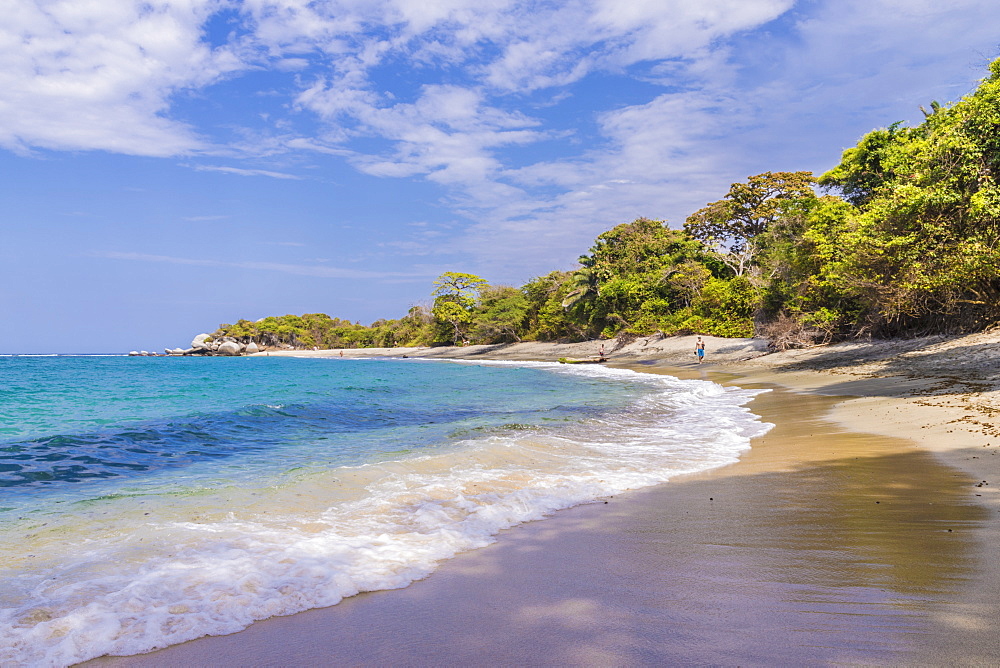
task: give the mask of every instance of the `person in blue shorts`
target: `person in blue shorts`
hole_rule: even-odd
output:
[[[701,336],[698,336],[696,341],[695,352],[698,357],[699,364],[703,362],[705,353],[705,344]]]

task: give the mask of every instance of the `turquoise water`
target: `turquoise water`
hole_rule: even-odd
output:
[[[204,477],[209,485],[220,470],[238,478],[272,475],[303,465],[354,465],[386,453],[438,446],[475,431],[511,425],[539,425],[582,418],[623,407],[633,400],[640,388],[547,372],[543,369],[377,360],[334,360],[267,358],[8,357],[0,361],[0,486],[15,495],[37,491],[50,495],[90,494],[93,486],[77,486],[92,480],[113,479],[109,489],[159,478],[177,468],[188,481]]]
[[[138,358],[108,357],[0,357],[0,579],[0,663],[63,665],[106,653],[131,654],[209,634],[233,632],[257,619],[335,603],[357,592],[406,586],[458,552],[488,544],[498,531],[570,506],[734,461],[766,427],[743,407],[754,393],[712,384],[601,368],[534,363],[465,363],[400,360],[253,358]]]

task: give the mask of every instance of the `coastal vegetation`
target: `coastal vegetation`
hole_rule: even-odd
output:
[[[832,169],[816,178],[808,172],[764,172],[734,185],[718,200],[689,215],[682,229],[671,229],[665,221],[640,218],[600,234],[574,270],[549,272],[521,286],[494,285],[474,274],[447,272],[435,281],[430,304],[413,306],[404,317],[363,325],[320,314],[290,315],[221,325],[214,336],[227,336],[268,346],[344,348],[567,340],[700,333],[726,337],[767,336],[779,349],[865,336],[886,338],[980,330],[1000,321],[1000,58],[976,90],[949,107],[933,102],[919,126],[908,127],[898,122],[866,134]]]

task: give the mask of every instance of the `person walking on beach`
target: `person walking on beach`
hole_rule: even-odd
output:
[[[703,361],[705,353],[705,344],[701,336],[698,336],[695,347],[695,354],[699,357],[697,358],[700,365]]]

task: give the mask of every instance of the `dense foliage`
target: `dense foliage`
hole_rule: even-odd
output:
[[[514,342],[524,340],[572,340],[629,335],[700,333],[722,336],[766,335],[779,347],[806,345],[857,336],[900,336],[979,329],[1000,322],[1000,59],[990,64],[990,74],[974,92],[949,107],[934,102],[920,125],[910,128],[898,122],[869,133],[843,155],[838,165],[815,180],[809,172],[766,172],[732,185],[728,193],[688,217],[683,230],[671,230],[664,221],[642,218],[602,233],[574,271],[555,271],[519,287],[490,285],[484,278],[466,273],[446,272],[435,283],[430,307],[414,306],[405,317],[364,326],[317,313],[224,324],[215,333],[265,345],[326,348]]]

